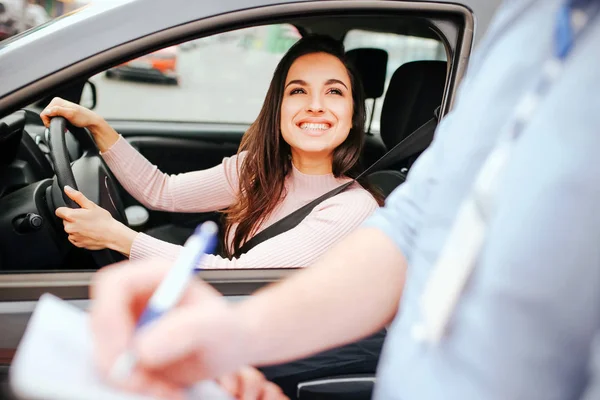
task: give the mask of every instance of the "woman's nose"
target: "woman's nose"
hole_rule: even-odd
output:
[[[307,106],[307,112],[318,113],[323,113],[324,111],[324,104],[323,100],[320,95],[313,95],[312,97],[311,95],[309,102]]]

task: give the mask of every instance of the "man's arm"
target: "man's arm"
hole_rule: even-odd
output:
[[[246,362],[253,365],[264,365],[288,361],[351,342],[378,331],[391,321],[396,313],[404,284],[406,263],[398,247],[384,234],[376,228],[361,228],[347,237],[324,256],[319,262],[284,282],[262,290],[238,306],[237,315],[244,327],[245,336]]]
[[[299,272],[289,279],[262,290],[244,302],[230,304],[204,284],[191,285],[178,307],[136,336],[134,346],[140,365],[152,371],[164,369],[164,381],[184,386],[200,379],[213,378],[243,365],[266,365],[301,357],[356,340],[379,330],[393,319],[397,311],[412,247],[425,215],[421,207],[426,204],[436,180],[438,157],[444,147],[434,142],[413,167],[406,182],[389,197],[385,207],[376,211],[363,227],[349,235],[312,266]],[[105,372],[129,346],[140,311],[137,305],[146,303],[168,269],[168,265],[144,266],[137,264],[126,268],[109,268],[100,273],[92,287],[93,308],[92,319],[99,365]]]

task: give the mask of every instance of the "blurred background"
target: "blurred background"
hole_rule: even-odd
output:
[[[25,30],[35,27],[55,18],[72,11],[83,6],[89,2],[85,0],[0,0],[0,41]]]

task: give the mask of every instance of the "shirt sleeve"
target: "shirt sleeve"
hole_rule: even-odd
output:
[[[587,382],[586,388],[580,400],[595,400],[600,399],[600,327],[598,327],[590,347],[590,359],[587,374],[589,378]]]
[[[115,176],[128,193],[149,209],[174,212],[205,212],[221,210],[229,206],[235,202],[238,189],[239,165],[243,160],[243,154],[224,159],[222,163],[210,169],[174,175],[169,175],[162,172],[145,158],[121,136],[110,149],[101,154]]]
[[[377,203],[369,193],[361,188],[340,194],[322,203],[296,227],[259,244],[238,258],[228,259],[212,255],[205,257],[199,267],[203,269],[296,268],[306,267],[311,265],[332,246],[359,226],[377,207]],[[182,247],[170,244],[140,233],[134,242],[131,252],[131,259],[140,259],[150,257],[161,257],[174,261]]]

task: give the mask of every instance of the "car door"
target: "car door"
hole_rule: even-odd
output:
[[[176,21],[172,15],[167,19],[173,25],[154,29],[131,34],[131,27],[118,46],[106,40],[104,48],[91,58],[82,58],[71,64],[39,81],[32,81],[29,93],[21,89],[0,100],[7,111],[33,99],[34,94],[41,95],[44,85],[50,86],[67,78],[69,73],[90,77],[92,81],[106,78],[103,74],[110,68],[158,49],[181,43],[185,48],[181,52],[190,52],[203,45],[201,41],[215,36],[215,32],[234,32],[242,26],[272,25],[285,23],[291,26],[303,25],[341,38],[351,29],[365,29],[365,16],[383,22],[382,15],[392,27],[395,17],[399,21],[424,20],[446,46],[450,72],[447,80],[442,110],[445,114],[451,107],[457,85],[465,71],[473,40],[474,21],[471,10],[460,5],[429,2],[373,1],[290,2],[273,6],[267,0],[254,0],[240,4],[221,2],[210,2],[210,7],[190,6],[185,1],[175,1],[170,7],[187,7],[187,12],[173,11],[178,15],[186,14],[186,19]],[[241,138],[251,119],[199,119],[187,114],[185,120],[174,118],[153,118],[160,113],[160,109],[144,110],[143,118],[131,113],[140,97],[136,97],[120,108],[111,110],[114,114],[105,116],[116,129],[151,161],[167,173],[176,173],[215,166],[222,158],[235,152]],[[42,293],[50,292],[84,309],[89,306],[88,287],[94,271],[33,271],[4,273],[0,274],[0,380],[6,389],[6,377],[11,360],[37,300]],[[198,275],[232,300],[247,296],[263,286],[284,278],[295,271],[283,270],[203,271]],[[148,18],[148,12],[161,13],[155,8],[144,8],[144,1],[128,3],[123,20],[132,20],[142,14]],[[111,101],[110,93],[101,87],[98,91],[98,112],[107,112],[107,106],[101,103]],[[235,103],[231,108],[215,112],[227,116],[235,112]],[[204,93],[206,102],[216,104],[210,90]],[[156,223],[171,221],[169,216],[162,220],[156,216]],[[100,46],[98,42],[90,42],[89,47]],[[159,87],[158,92],[173,88]],[[104,26],[99,15],[98,26]],[[190,39],[204,37],[193,43]],[[338,23],[330,23],[335,17]],[[110,81],[108,85],[121,83]],[[136,204],[132,198],[129,205]],[[85,32],[92,27],[87,25]],[[196,93],[189,99],[195,99]]]

